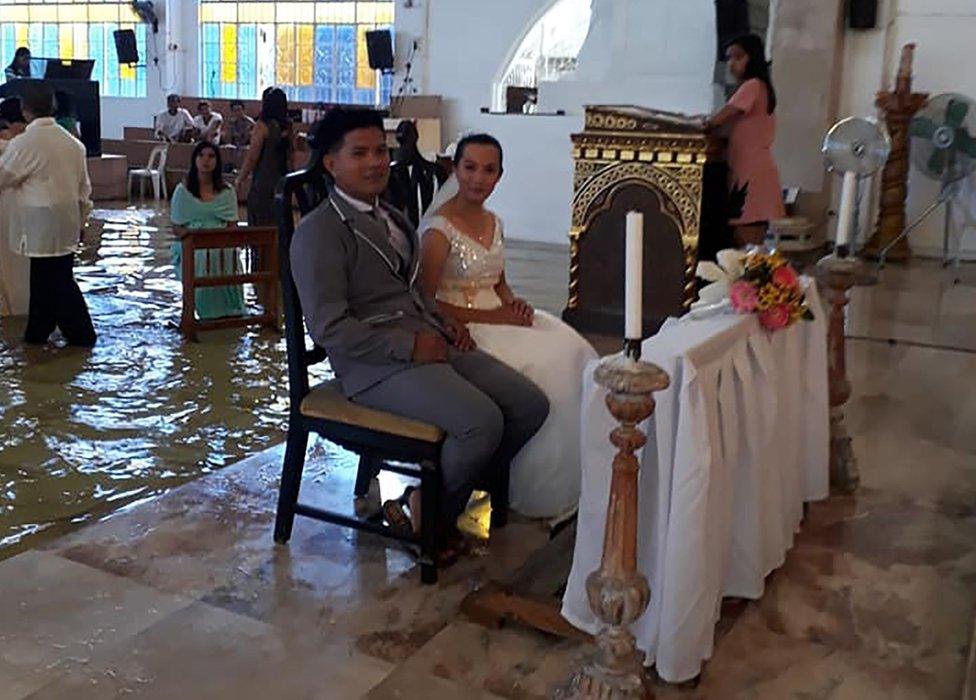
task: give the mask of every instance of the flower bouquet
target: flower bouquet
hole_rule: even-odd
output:
[[[714,305],[717,298],[724,297],[735,312],[742,314],[755,313],[761,325],[768,330],[773,331],[785,328],[798,320],[812,320],[813,316],[800,285],[798,274],[791,264],[777,252],[767,252],[760,249],[748,251],[722,250],[717,257],[719,264],[704,262],[699,264],[697,274],[711,283],[700,291],[700,302]]]

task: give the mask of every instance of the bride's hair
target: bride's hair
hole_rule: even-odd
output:
[[[499,156],[499,171],[503,171],[503,149],[500,142],[494,137],[485,133],[478,133],[465,136],[457,143],[453,161],[456,168],[459,165],[463,156],[465,149],[468,145],[483,145],[492,146],[497,149]]]

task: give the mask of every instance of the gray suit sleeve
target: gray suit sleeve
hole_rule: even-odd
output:
[[[384,327],[374,327],[355,318],[350,314],[347,300],[348,272],[347,262],[349,253],[340,236],[328,231],[302,231],[299,226],[290,253],[293,274],[309,332],[314,342],[330,353],[336,353],[371,364],[387,364],[391,362],[411,362],[415,334],[403,329]],[[308,220],[302,223],[315,224]]]
[[[435,298],[420,291],[420,296],[429,314],[443,324],[447,323],[444,316],[441,312],[436,302]]]

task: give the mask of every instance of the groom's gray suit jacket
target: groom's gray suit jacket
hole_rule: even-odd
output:
[[[444,321],[433,301],[424,297],[417,286],[420,257],[420,244],[415,230],[399,212],[382,202],[384,209],[413,245],[411,258],[404,266],[389,239],[386,226],[372,215],[355,210],[344,198],[330,191],[330,196],[299,222],[289,251],[292,270],[309,333],[316,344],[324,348],[347,396],[352,396],[413,365],[411,361],[415,334],[419,331],[438,332],[446,335]]]

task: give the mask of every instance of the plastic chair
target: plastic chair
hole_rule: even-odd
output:
[[[147,179],[151,181],[153,188],[154,200],[159,201],[161,193],[163,199],[168,198],[165,176],[165,172],[168,149],[166,143],[153,147],[145,168],[138,168],[130,170],[128,175],[127,190],[130,201],[133,179],[139,177],[140,197],[145,197],[144,185]]]

